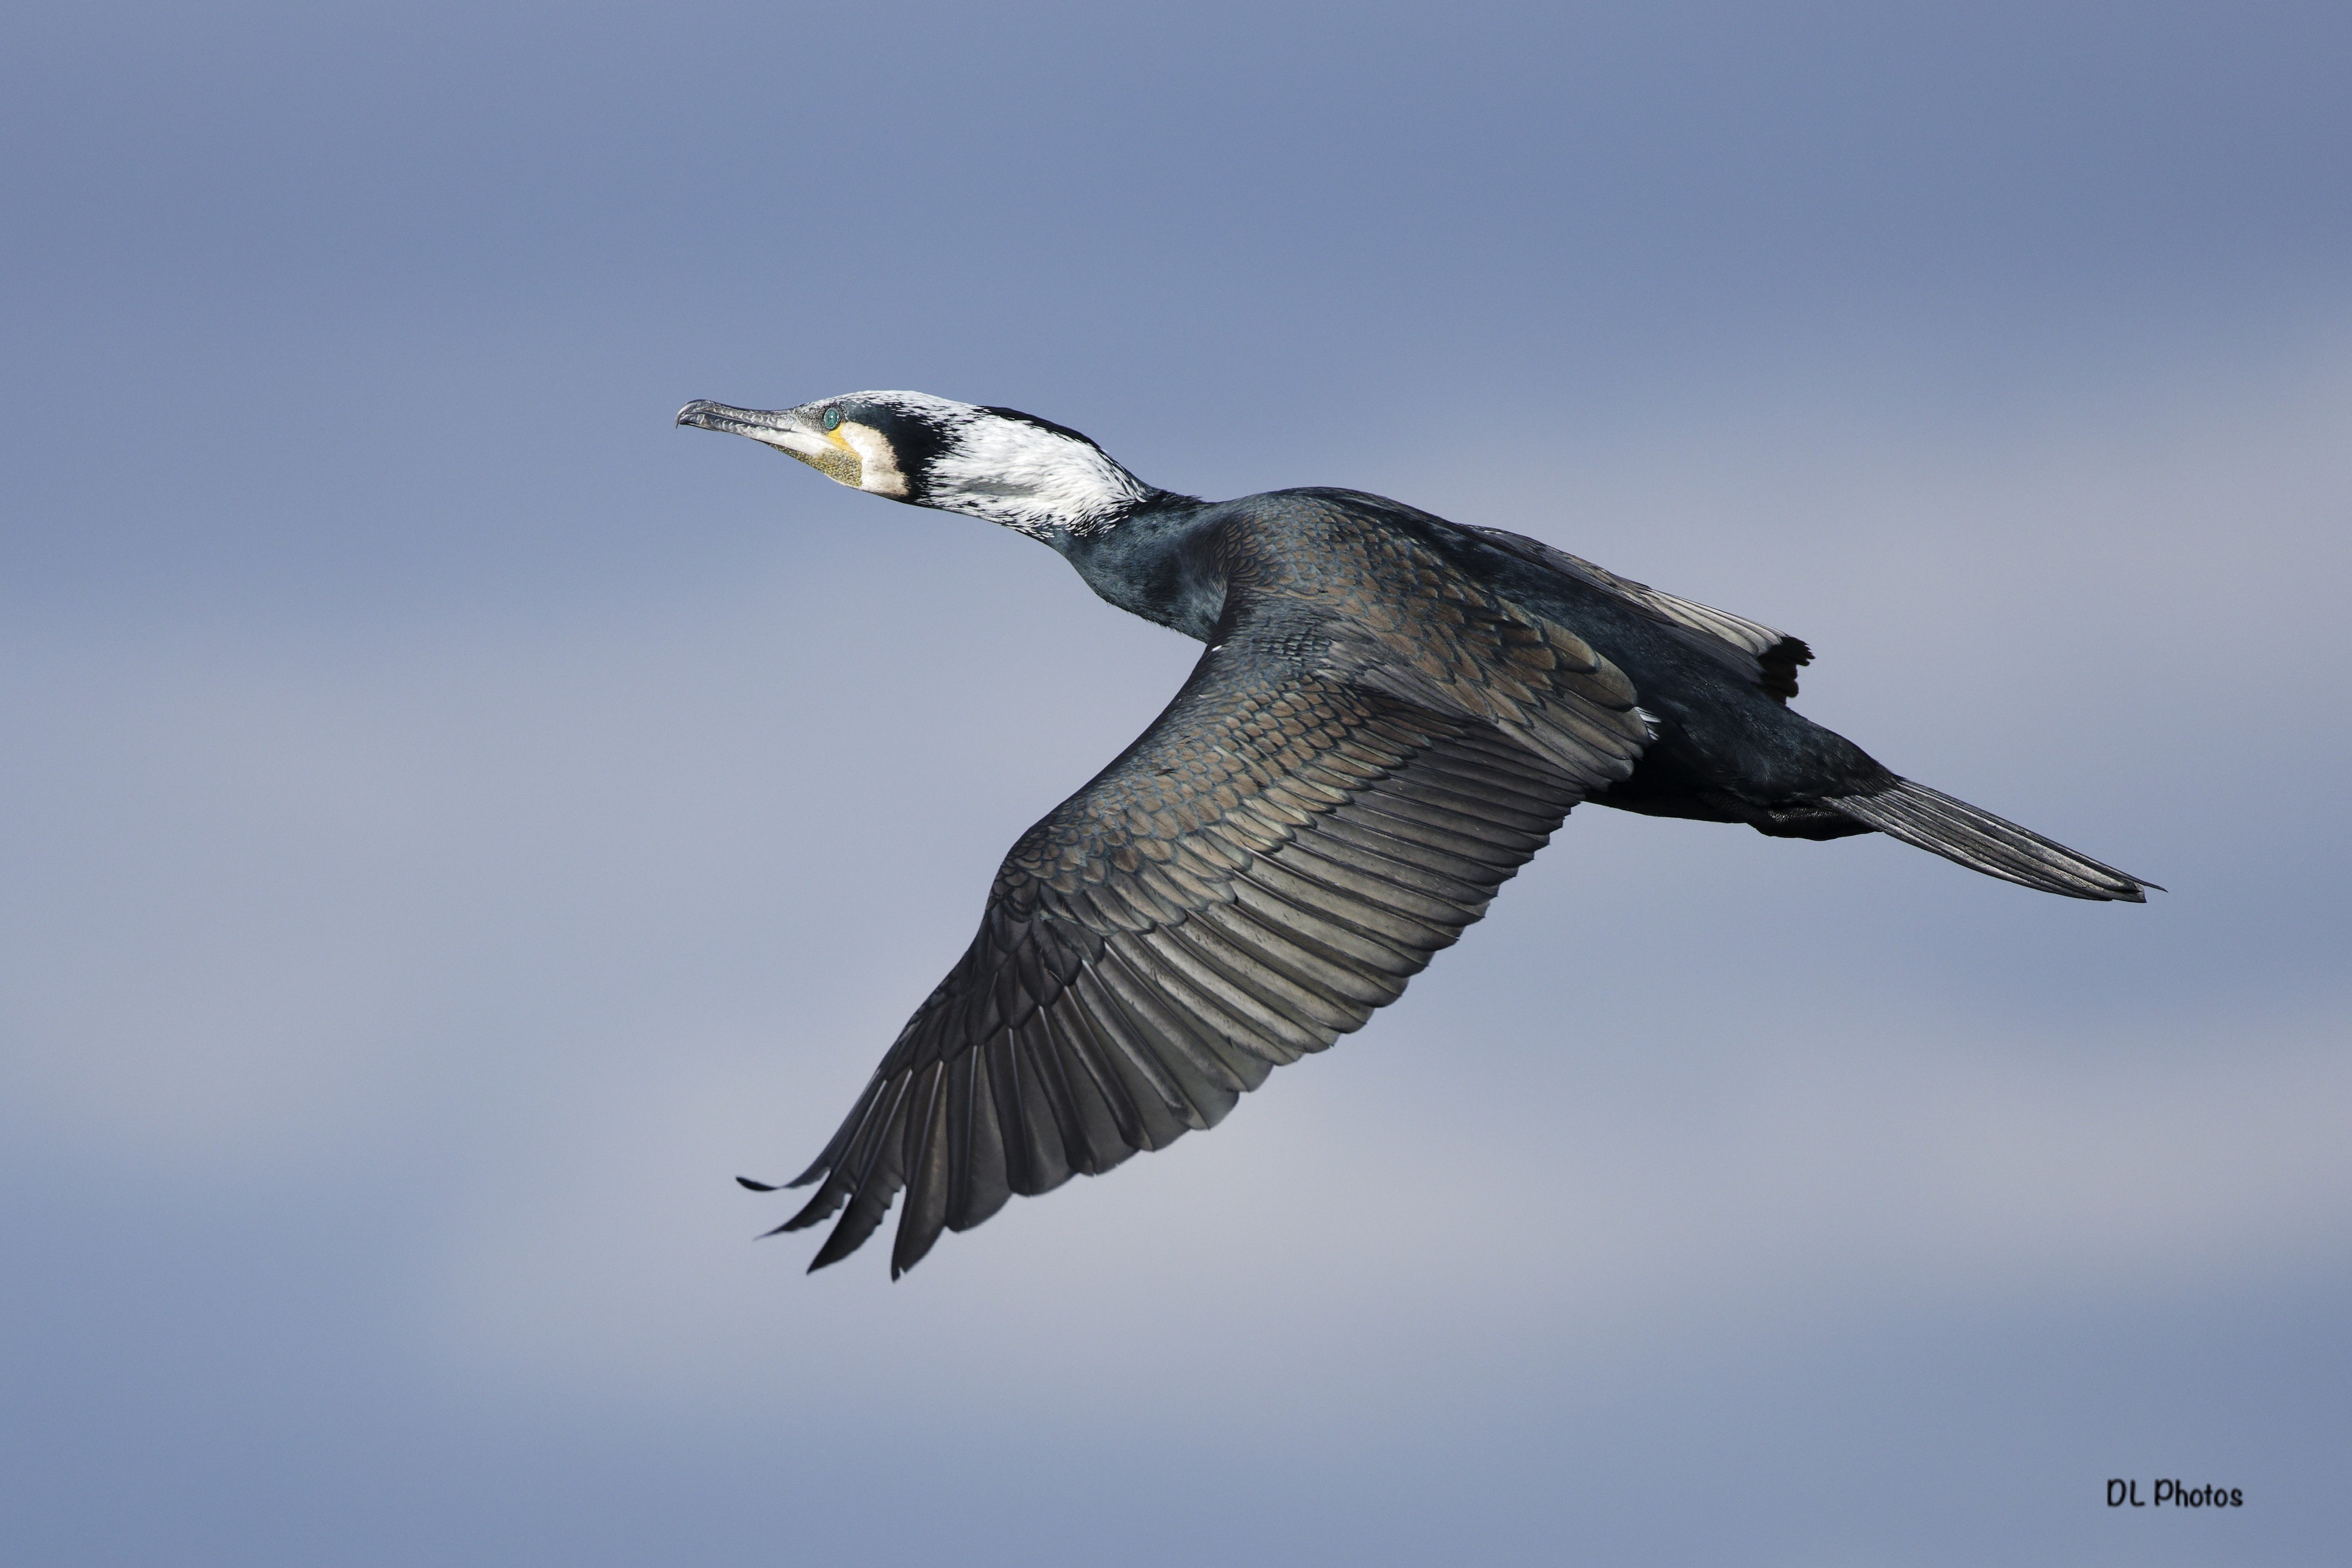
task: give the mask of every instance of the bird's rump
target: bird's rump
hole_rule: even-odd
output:
[[[872,494],[1002,524],[1051,547],[1108,603],[1211,645],[1173,702],[1118,759],[1021,838],[1003,863],[971,946],[906,1026],[802,1184],[819,1186],[785,1230],[840,1217],[811,1266],[834,1263],[866,1240],[903,1189],[893,1276],[922,1258],[943,1229],[978,1225],[1018,1193],[1039,1193],[1218,1121],[1272,1070],[1363,1024],[1470,923],[1581,800],[1660,817],[1747,824],[1778,839],[1823,840],[1878,831],[1993,876],[2074,898],[2138,902],[2152,885],[1892,771],[1854,744],[1790,708],[1807,645],[1760,622],[1659,591],[1530,537],[1450,521],[1366,492],[1313,486],[1213,502],[1146,485],[1078,433],[1016,413],[906,392],[865,392],[767,412],[695,401],[677,423],[750,436]]]
[[[1036,1194],[1216,1123],[1273,1069],[1357,1029],[1464,929],[1599,781],[1622,774],[1641,745],[1630,687],[1597,657],[1580,663],[1504,616],[1464,614],[1449,647],[1364,643],[1304,597],[1276,588],[1233,592],[1218,636],[1172,704],[1118,760],[1023,836],[1002,864],[973,944],[902,1030],[837,1133],[801,1181],[822,1185],[783,1230],[811,1226],[848,1206],[811,1267],[835,1262],[870,1236],[902,1186],[908,1191],[893,1255],[894,1275],[919,1260],[943,1229],[978,1225],[1016,1193]],[[1486,668],[1507,697],[1474,712],[1445,690],[1454,660]]]

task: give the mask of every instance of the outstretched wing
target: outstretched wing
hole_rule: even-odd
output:
[[[894,1278],[924,1256],[941,1232],[982,1223],[1015,1194],[1038,1194],[1217,1122],[1271,1071],[1358,1028],[1461,932],[1587,793],[1628,773],[1645,737],[1628,683],[1573,637],[1490,601],[1458,603],[1443,644],[1349,640],[1329,608],[1292,593],[1233,591],[1218,636],[1172,704],[1121,758],[1022,837],[999,870],[974,943],[902,1030],[833,1140],[795,1186],[822,1181],[788,1231],[844,1213],[811,1266],[834,1263],[865,1242],[903,1186],[908,1193],[892,1258]]]
[[[1618,575],[1595,564],[1535,538],[1496,528],[1469,526],[1467,529],[1525,560],[1559,571],[1630,603],[1679,633],[1685,642],[1745,674],[1783,703],[1798,695],[1797,668],[1811,662],[1812,653],[1803,641],[1738,615],[1674,596]]]

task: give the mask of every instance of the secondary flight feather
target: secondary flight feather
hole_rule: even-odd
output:
[[[1077,433],[1024,413],[902,392],[866,392],[770,412],[695,401],[677,423],[750,436],[862,491],[993,521],[1048,544],[1108,601],[1208,644],[1170,707],[1101,773],[1020,838],[998,872],[974,942],[898,1034],[832,1140],[793,1185],[816,1190],[782,1231],[835,1221],[811,1268],[835,1263],[865,1243],[904,1192],[890,1266],[894,1278],[923,1258],[943,1231],[979,1225],[1016,1194],[1035,1195],[1215,1123],[1273,1070],[1358,1029],[1465,929],[1579,803],[1751,826],[1769,835],[1822,840],[1874,831],[2025,887],[2082,899],[2142,902],[2150,884],[1897,774],[1789,706],[1808,648],[1755,622],[1665,594],[1528,537],[1461,526],[1374,495],[1311,487],[1212,503],[1148,486]]]

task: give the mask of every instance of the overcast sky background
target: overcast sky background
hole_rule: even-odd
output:
[[[208,5],[81,3],[12,14],[0,68],[0,1554],[25,1563],[2312,1563],[2341,1560],[2352,1437],[2352,1108],[2342,605],[2352,582],[2352,14],[2340,5],[1502,7]],[[1095,601],[1053,556],[1001,529],[857,497],[751,444],[669,428],[689,397],[772,407],[871,386],[1014,405],[1087,431],[1149,480],[1205,496],[1335,482],[1524,532],[1810,639],[1803,708],[1905,771],[2168,886],[2145,909],[2041,898],[1874,837],[1820,846],[1586,809],[1405,999],[1201,1135],[952,1237],[894,1287],[882,1245],[806,1279],[807,1239],[751,1240],[789,1210],[729,1180],[796,1173],[969,933],[1003,849],[1159,711],[1197,650]],[[2241,1510],[2106,1510],[2107,1477],[2240,1487]]]

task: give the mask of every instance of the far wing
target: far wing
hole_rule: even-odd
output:
[[[1812,653],[1804,642],[1758,622],[1650,588],[1538,539],[1496,528],[1470,527],[1466,529],[1531,563],[1547,566],[1620,598],[1685,634],[1684,641],[1756,680],[1768,693],[1785,702],[1798,694],[1797,668],[1811,662]]]
[[[864,1243],[903,1186],[908,1193],[892,1258],[893,1277],[922,1258],[942,1231],[981,1224],[1016,1193],[1038,1194],[1217,1122],[1271,1071],[1358,1028],[1470,924],[1590,789],[1629,772],[1645,733],[1617,672],[1507,624],[1469,625],[1455,658],[1509,665],[1507,712],[1465,707],[1441,660],[1417,671],[1375,649],[1361,664],[1297,599],[1229,594],[1225,626],[1173,703],[1121,758],[1019,840],[997,875],[974,943],[906,1026],[826,1149],[794,1186],[822,1180],[810,1203],[780,1229],[810,1227],[847,1206],[811,1268],[833,1263]]]

